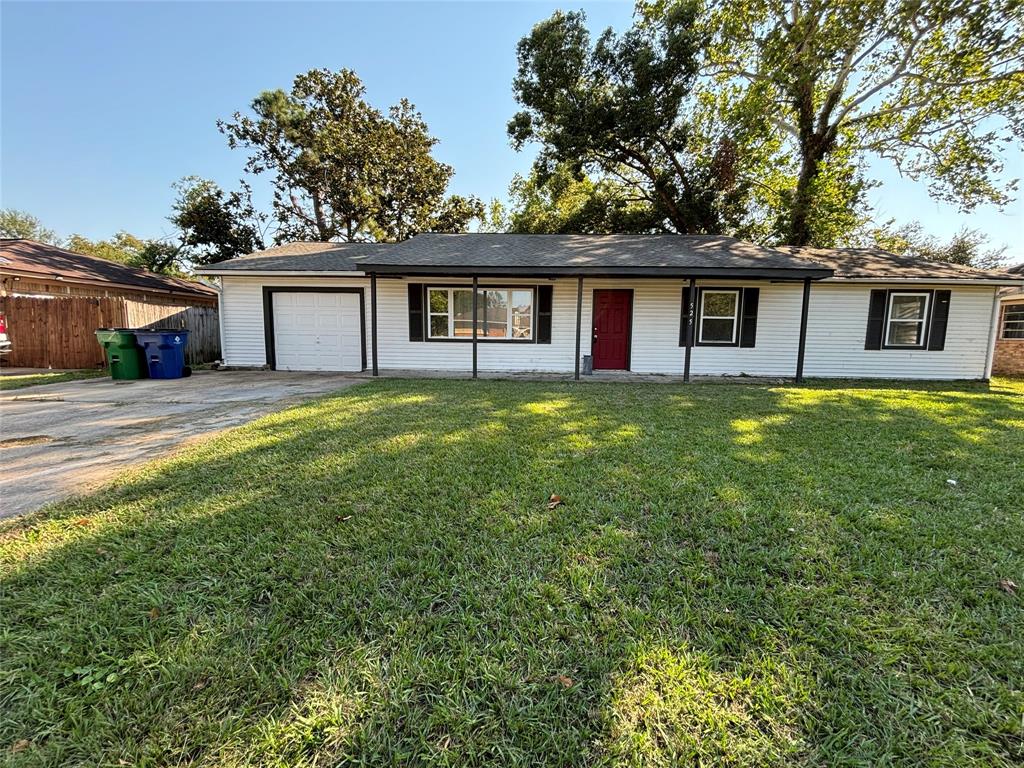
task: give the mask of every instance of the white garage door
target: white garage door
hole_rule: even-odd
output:
[[[355,293],[273,292],[275,366],[277,370],[306,371],[362,371],[362,357],[359,295]]]

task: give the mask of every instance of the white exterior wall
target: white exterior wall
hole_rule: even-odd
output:
[[[364,288],[366,354],[367,362],[372,359],[370,324],[369,280],[364,278],[221,276],[222,288],[220,300],[220,319],[222,331],[222,353],[225,364],[229,366],[254,367],[266,365],[266,356],[262,289],[265,285],[277,288],[302,287],[320,288],[343,287]]]
[[[804,375],[812,377],[926,379],[985,379],[991,329],[992,311],[996,288],[983,286],[883,284],[855,284],[817,283],[812,286],[809,313]],[[951,290],[945,347],[942,351],[888,349],[864,350],[870,291],[885,288],[906,290],[920,289]]]
[[[967,286],[919,286],[952,291],[945,350],[932,352],[924,350],[863,350],[871,288],[907,288],[903,285],[814,283],[811,292],[804,375],[819,377],[972,379],[984,377],[995,288]],[[756,344],[754,348],[694,346],[691,359],[692,375],[739,375],[790,377],[795,374],[802,293],[802,283],[698,281],[698,287],[760,287]],[[581,344],[581,355],[590,354],[593,290],[603,288],[630,288],[634,290],[631,348],[632,372],[681,375],[685,350],[678,345],[683,280],[584,280]],[[262,287],[360,287],[364,289],[367,367],[372,363],[369,278],[223,276],[221,313],[225,363],[234,366],[266,365]],[[470,280],[414,278],[410,280],[379,277],[377,282],[379,368],[468,371],[472,368],[472,345],[464,342],[409,342],[407,284],[412,281],[443,285],[470,284]],[[573,278],[553,280],[481,279],[480,285],[554,285],[551,344],[478,342],[478,368],[482,371],[535,371],[571,373],[574,369],[577,280]]]

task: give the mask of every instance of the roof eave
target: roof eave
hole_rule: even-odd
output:
[[[217,296],[216,290],[211,287],[206,291],[197,289],[179,288],[162,288],[104,280],[100,278],[72,277],[67,277],[53,273],[48,273],[5,267],[0,269],[0,276],[11,276],[36,280],[58,282],[62,284],[129,290],[144,293],[205,298],[215,300]]]
[[[1001,286],[1014,286],[1024,288],[1024,280],[1020,279],[991,278],[987,277],[904,277],[890,276],[876,277],[854,276],[837,276],[826,278],[826,282],[835,283],[869,283],[873,284],[886,283],[931,284],[960,285],[981,285],[994,287]]]
[[[279,276],[318,277],[366,277],[366,271],[330,271],[306,270],[232,269],[218,269],[214,268],[199,269],[195,270],[196,274],[215,276],[252,276],[275,277]]]
[[[454,276],[523,277],[565,277],[654,278],[673,279],[694,277],[699,278],[801,279],[808,278],[816,280],[827,278],[833,274],[833,270],[825,268],[775,268],[667,267],[607,267],[603,266],[527,267],[446,265],[442,266],[377,264],[366,262],[364,266],[366,273],[397,275],[446,277]]]

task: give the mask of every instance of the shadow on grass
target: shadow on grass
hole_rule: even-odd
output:
[[[268,417],[210,441],[95,496],[0,529],[0,744],[17,764],[97,763],[206,764],[687,764],[1012,763],[1021,756],[1021,599],[998,591],[999,577],[1021,579],[1024,401],[979,390],[881,390],[728,386],[579,386],[498,382],[399,381],[367,385]],[[551,492],[566,502],[549,510]]]

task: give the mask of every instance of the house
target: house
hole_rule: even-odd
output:
[[[0,239],[0,288],[5,296],[64,297],[82,296],[91,297],[120,297],[142,302],[184,305],[217,306],[217,291],[199,282],[167,276],[117,262],[74,252],[30,239]]]
[[[1006,288],[1001,293],[1000,311],[993,360],[993,373],[1004,375],[1024,375],[1024,287]],[[1007,270],[1013,274],[1024,276],[1024,263]]]
[[[774,249],[720,236],[601,235],[422,234],[398,244],[305,243],[286,245],[204,268],[200,273],[220,278],[225,364],[293,370],[371,371],[408,370],[462,372],[553,372],[578,377],[588,369],[678,376],[863,377],[923,379],[985,379],[990,373],[999,288],[1024,285],[1024,276],[929,262],[873,250]]]
[[[3,358],[6,365],[48,368],[80,368],[103,365],[103,352],[93,334],[96,328],[116,326],[142,327],[156,324],[190,328],[192,334],[189,343],[189,362],[215,359],[220,355],[217,319],[217,290],[201,283],[160,274],[27,239],[0,239],[0,314],[5,317],[12,350]]]

